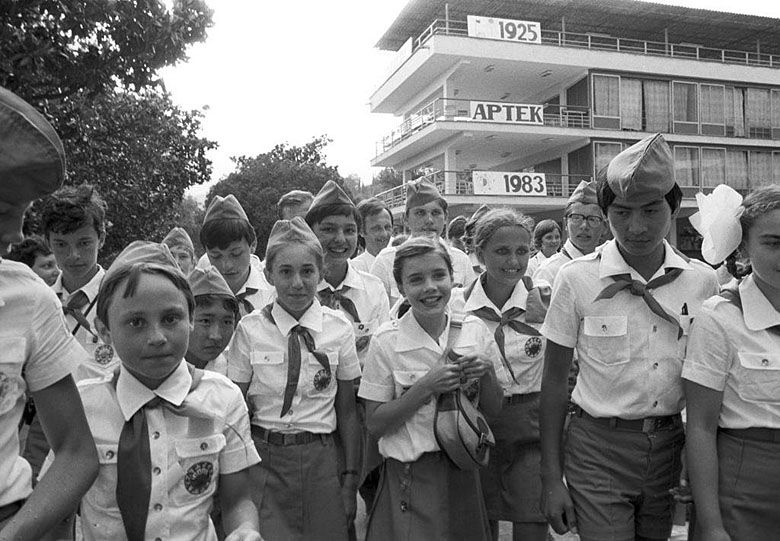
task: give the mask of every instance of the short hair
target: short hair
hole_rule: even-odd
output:
[[[122,295],[124,299],[135,295],[141,275],[145,274],[161,276],[167,279],[179,290],[184,294],[187,302],[189,316],[192,320],[195,304],[191,288],[187,280],[181,272],[176,269],[164,267],[156,264],[141,262],[118,269],[107,274],[101,283],[97,298],[96,315],[106,327],[110,328],[107,314],[110,306],[121,285],[125,284]]]
[[[605,174],[602,178],[598,178],[597,191],[597,197],[599,206],[604,214],[606,215],[609,207],[617,197],[609,185]],[[673,213],[680,207],[683,196],[683,191],[677,183],[663,196]]]
[[[45,200],[42,211],[41,224],[44,235],[47,239],[50,233],[67,234],[89,225],[93,226],[99,237],[105,235],[105,217],[107,205],[95,188],[89,184],[84,184],[77,186],[66,186],[55,192]]]
[[[281,196],[277,203],[277,206],[279,217],[281,217],[283,208],[302,205],[305,201],[310,204],[314,200],[314,196],[311,192],[302,190],[292,190]]]
[[[213,248],[227,249],[231,243],[245,239],[250,246],[257,241],[255,230],[248,221],[241,219],[218,219],[206,221],[202,226],[199,235],[200,242],[206,250]]]
[[[780,209],[780,185],[775,184],[759,188],[749,193],[743,200],[741,205],[744,209],[740,217],[740,223],[742,230],[742,239],[739,248],[726,259],[727,270],[735,277],[739,279],[752,272],[751,265],[747,266],[744,272],[740,272],[737,267],[736,262],[747,241],[749,233],[758,218],[767,213]]]
[[[360,213],[362,220],[362,224],[365,224],[367,217],[377,215],[384,211],[387,212],[390,217],[391,225],[394,225],[394,221],[392,213],[383,201],[375,197],[371,197],[360,201],[357,205],[357,209]]]
[[[542,238],[547,234],[557,230],[560,235],[561,233],[561,229],[558,223],[551,219],[544,219],[537,224],[533,231],[533,245],[535,249],[540,250],[542,243]]]
[[[235,297],[222,294],[217,294],[209,293],[195,296],[194,299],[196,308],[198,307],[207,308],[216,304],[220,304],[224,309],[233,313],[237,324],[240,314],[239,303]]]
[[[505,208],[498,208],[490,211],[480,218],[477,224],[474,239],[474,247],[484,248],[484,247],[496,231],[502,227],[520,227],[528,233],[529,239],[532,237],[534,229],[534,223],[533,219],[521,213]]]
[[[409,239],[397,248],[393,264],[393,276],[397,285],[401,286],[402,280],[402,275],[404,263],[411,258],[432,253],[440,255],[445,262],[451,277],[453,276],[453,267],[451,258],[448,251],[439,240],[426,237],[414,237]]]
[[[324,262],[323,264],[324,257],[322,251],[315,249],[307,242],[300,240],[293,240],[286,243],[277,243],[267,246],[265,257],[265,267],[268,272],[272,272],[275,260],[280,250],[293,244],[300,244],[309,247],[311,252],[315,258],[315,263],[320,273],[322,273]]]
[[[39,256],[45,257],[53,253],[43,239],[39,236],[31,236],[26,238],[21,242],[13,246],[7,256],[7,259],[20,262],[32,268],[34,266],[36,258]]]
[[[311,229],[327,217],[332,216],[344,216],[349,218],[353,218],[359,230],[362,228],[362,217],[360,213],[354,205],[342,204],[334,204],[330,205],[322,205],[312,209],[305,215],[305,220]]]

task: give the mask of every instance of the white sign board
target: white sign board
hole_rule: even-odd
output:
[[[473,37],[505,40],[526,43],[530,43],[541,44],[541,27],[539,22],[525,21],[506,19],[493,18],[468,15],[467,20],[468,36]]]
[[[519,104],[496,102],[470,101],[470,120],[475,121],[495,122],[517,124],[544,125],[543,114],[544,105],[526,104]]]
[[[544,173],[520,172],[472,171],[472,180],[475,195],[508,195],[531,196],[547,196],[546,178]]]

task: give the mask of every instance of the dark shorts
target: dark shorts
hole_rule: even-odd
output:
[[[767,540],[780,538],[780,443],[755,441],[739,438],[719,432],[717,440],[717,447],[719,467],[719,496],[721,513],[724,526],[733,541]]]
[[[667,539],[671,533],[674,501],[668,491],[678,485],[681,468],[681,453],[685,439],[681,422],[670,429],[650,432],[631,431],[612,428],[583,417],[572,416],[567,432],[565,450],[565,477],[574,504],[578,528],[582,541],[634,540],[636,535],[657,539]]]

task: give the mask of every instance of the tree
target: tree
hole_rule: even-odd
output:
[[[343,187],[343,180],[336,167],[327,165],[324,150],[330,140],[323,135],[302,146],[291,146],[285,143],[277,145],[270,151],[254,157],[243,156],[234,159],[237,169],[212,187],[207,197],[207,203],[216,195],[225,196],[232,193],[242,205],[258,236],[258,246],[256,252],[262,256],[265,252],[267,238],[278,216],[276,204],[280,197],[288,191],[296,189],[307,190],[316,194],[328,180],[334,180]]]
[[[205,208],[203,208],[193,196],[186,195],[175,209],[173,215],[173,224],[185,229],[193,242],[195,250],[196,257],[199,257],[204,251],[199,239],[199,235],[205,213]]]
[[[401,185],[403,181],[403,175],[395,169],[389,168],[384,168],[374,177],[372,185],[373,189],[373,195]]]

